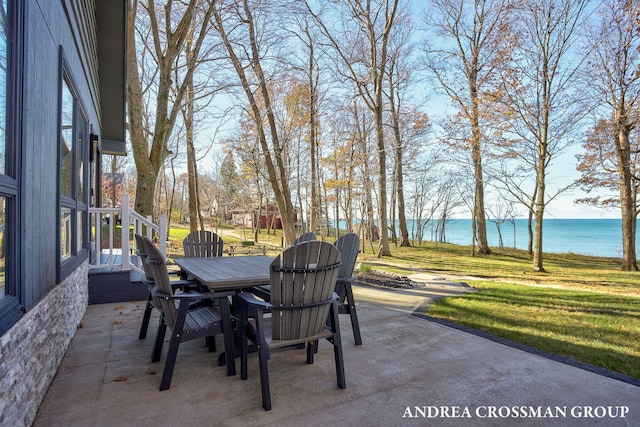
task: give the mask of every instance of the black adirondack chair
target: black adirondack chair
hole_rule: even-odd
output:
[[[163,317],[159,333],[163,338],[167,327],[171,330],[171,336],[160,387],[160,391],[169,389],[180,343],[203,337],[207,338],[223,333],[225,349],[233,349],[233,335],[229,303],[229,298],[234,292],[225,292],[187,293],[173,294],[166,267],[165,259],[157,248],[151,243],[147,238],[143,238],[148,248],[146,263],[152,274],[155,285],[152,294],[161,304]],[[235,375],[235,361],[232,350],[226,358],[227,375]],[[156,340],[152,361],[160,360],[164,340]],[[216,304],[198,304],[199,301],[215,301]],[[180,302],[176,308],[176,301]]]
[[[141,235],[135,233],[134,237],[136,244],[136,253],[140,259],[143,270],[145,274],[141,281],[146,284],[148,289],[148,293],[141,326],[139,333],[139,339],[145,339],[147,333],[152,311],[155,309],[162,311],[160,302],[153,297],[152,290],[155,285],[153,277],[146,263],[147,253],[145,246],[147,244]],[[207,288],[197,282],[182,280],[175,280],[171,282],[171,286],[174,293],[178,290],[184,292],[208,292]],[[176,271],[169,274],[177,274],[180,273]]]

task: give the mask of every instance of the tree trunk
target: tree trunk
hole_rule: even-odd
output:
[[[193,77],[189,75],[186,82],[187,86],[187,94],[185,98],[186,104],[183,114],[185,124],[186,132],[187,160],[188,180],[188,212],[190,228],[191,232],[198,230],[198,198],[196,188],[197,177],[196,168],[196,160],[193,131],[194,127],[194,110],[192,94],[193,94]],[[185,47],[188,62],[192,60],[191,43],[191,36]]]
[[[386,151],[384,141],[382,106],[381,94],[382,90],[380,86],[377,90],[381,93],[375,97],[379,100],[378,107],[375,112],[376,130],[376,142],[378,154],[378,200],[379,228],[380,238],[379,249],[377,253],[377,257],[391,256],[387,229],[388,225],[387,210],[387,190],[386,167]]]
[[[111,206],[116,208],[117,204],[117,199],[116,182],[117,164],[117,160],[115,155],[112,155],[111,168],[111,179],[112,183],[111,187],[111,199],[112,203]]]
[[[396,155],[400,157],[398,165],[396,178],[397,186],[397,195],[398,215],[400,235],[400,241],[399,245],[407,247],[411,245],[408,229],[406,215],[406,209],[404,196],[403,181],[402,152],[402,148],[400,146],[399,151],[401,152]]]
[[[539,157],[537,165],[536,178],[536,194],[537,192],[534,216],[535,222],[534,244],[533,265],[533,270],[537,272],[544,272],[543,259],[543,224],[544,212],[546,204],[544,199],[545,195],[545,172],[546,144],[541,143],[539,149]]]
[[[636,259],[635,238],[635,224],[636,220],[635,209],[635,201],[633,197],[632,182],[632,176],[630,168],[631,163],[629,133],[629,127],[619,123],[624,119],[624,111],[616,111],[616,118],[618,122],[616,126],[617,152],[620,169],[619,183],[622,221],[622,240],[623,248],[622,271],[638,271],[638,267]]]
[[[310,155],[311,180],[310,184],[311,188],[310,225],[310,231],[315,232],[319,229],[319,223],[320,213],[319,208],[318,175],[317,152],[317,113],[316,115],[317,101],[316,84],[314,72],[314,43],[312,38],[306,28],[309,44],[308,82],[309,98],[309,133]]]
[[[479,118],[479,107],[478,90],[476,80],[476,73],[469,77],[470,83],[471,107],[471,133],[472,157],[474,172],[475,189],[474,214],[476,226],[478,253],[483,254],[490,254],[491,252],[488,244],[486,222],[484,199],[484,186],[481,150],[482,137],[480,129]]]
[[[153,204],[157,174],[157,170],[150,158],[150,154],[145,135],[143,122],[144,112],[142,97],[142,88],[139,77],[136,50],[135,25],[138,1],[132,0],[129,5],[127,48],[129,53],[127,57],[127,95],[129,130],[133,155],[136,167],[137,175],[136,191],[134,209],[143,216],[153,215]]]
[[[400,132],[399,113],[395,100],[395,94],[393,81],[391,77],[393,72],[393,68],[390,72],[390,94],[389,96],[390,108],[393,121],[393,130],[395,142],[394,159],[395,185],[397,207],[398,209],[398,216],[400,236],[399,246],[404,247],[411,246],[409,238],[406,216],[403,183],[403,155],[404,151],[402,137]]]

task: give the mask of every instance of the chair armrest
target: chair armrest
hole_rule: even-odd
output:
[[[266,301],[270,301],[270,285],[259,285],[251,288],[250,292],[253,294]]]
[[[165,298],[175,300],[185,300],[187,301],[194,300],[220,299],[228,297],[234,295],[234,291],[216,292],[194,292],[178,294],[170,295],[166,295],[158,291],[155,287],[152,292],[157,296],[161,298]]]
[[[199,300],[206,299],[217,299],[226,298],[234,295],[234,291],[219,291],[217,292],[197,292],[174,295],[173,294],[172,298],[177,299],[183,299],[194,298]]]
[[[194,290],[198,292],[205,293],[208,291],[208,288],[197,281],[189,280],[181,280],[175,281],[170,282],[171,287],[174,292],[179,289],[183,291],[190,291],[190,292]]]
[[[241,293],[236,295],[236,296],[241,303],[254,307],[261,308],[265,310],[269,310],[273,307],[269,302],[257,299],[253,294],[246,292]]]

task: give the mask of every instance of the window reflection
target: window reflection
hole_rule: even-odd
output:
[[[6,140],[7,118],[7,105],[8,83],[7,75],[8,61],[8,33],[9,29],[7,0],[2,0],[0,3],[1,10],[0,11],[0,174],[6,174]]]
[[[62,111],[61,136],[61,191],[63,196],[73,198],[72,188],[73,168],[73,121],[74,99],[66,81],[63,80],[62,89],[62,103],[61,107]]]
[[[6,295],[5,288],[6,278],[5,259],[7,235],[6,232],[6,201],[5,197],[0,197],[0,299]]]
[[[84,150],[84,146],[86,135],[86,121],[84,118],[82,113],[77,114],[77,122],[76,126],[77,136],[77,145],[75,149],[77,156],[77,177],[76,175],[77,189],[76,200],[82,202],[84,201],[84,196],[83,189],[84,191],[83,180],[84,160],[83,156]]]
[[[61,257],[62,261],[71,257],[72,243],[72,219],[71,210],[67,208],[61,208]]]
[[[5,175],[7,172],[6,164],[7,160],[7,137],[8,115],[7,116],[9,85],[8,79],[9,53],[8,37],[10,30],[10,24],[8,10],[8,0],[1,0],[0,3],[0,109],[0,175]],[[7,238],[8,234],[7,225],[7,201],[6,197],[0,195],[0,299],[4,298],[11,291],[7,289],[7,275],[5,254],[7,249]]]

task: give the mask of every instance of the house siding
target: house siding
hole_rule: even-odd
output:
[[[95,7],[95,0],[24,0],[24,69],[22,85],[23,103],[20,113],[22,120],[20,178],[19,263],[19,297],[25,313],[0,339],[0,426],[29,426],[35,418],[37,411],[88,305],[88,261],[84,261],[59,283],[57,277],[60,246],[58,234],[58,187],[59,119],[60,51],[62,51],[92,131],[100,137],[101,121],[98,73]],[[122,5],[124,0],[113,0],[114,6]]]
[[[56,284],[56,256],[60,246],[57,237],[57,219],[58,202],[57,198],[58,150],[58,112],[59,108],[58,89],[60,82],[59,58],[60,46],[71,72],[94,133],[99,133],[99,119],[96,73],[95,55],[85,59],[86,52],[82,48],[85,44],[79,42],[81,35],[72,32],[72,28],[78,28],[77,21],[87,21],[92,24],[91,31],[95,33],[95,21],[84,16],[68,15],[74,11],[84,11],[85,2],[40,0],[32,2],[27,6],[25,79],[23,154],[24,179],[22,183],[23,199],[23,219],[24,223],[22,240],[25,256],[22,278],[24,282],[24,304],[28,309],[39,302]],[[72,8],[68,3],[76,3]]]

